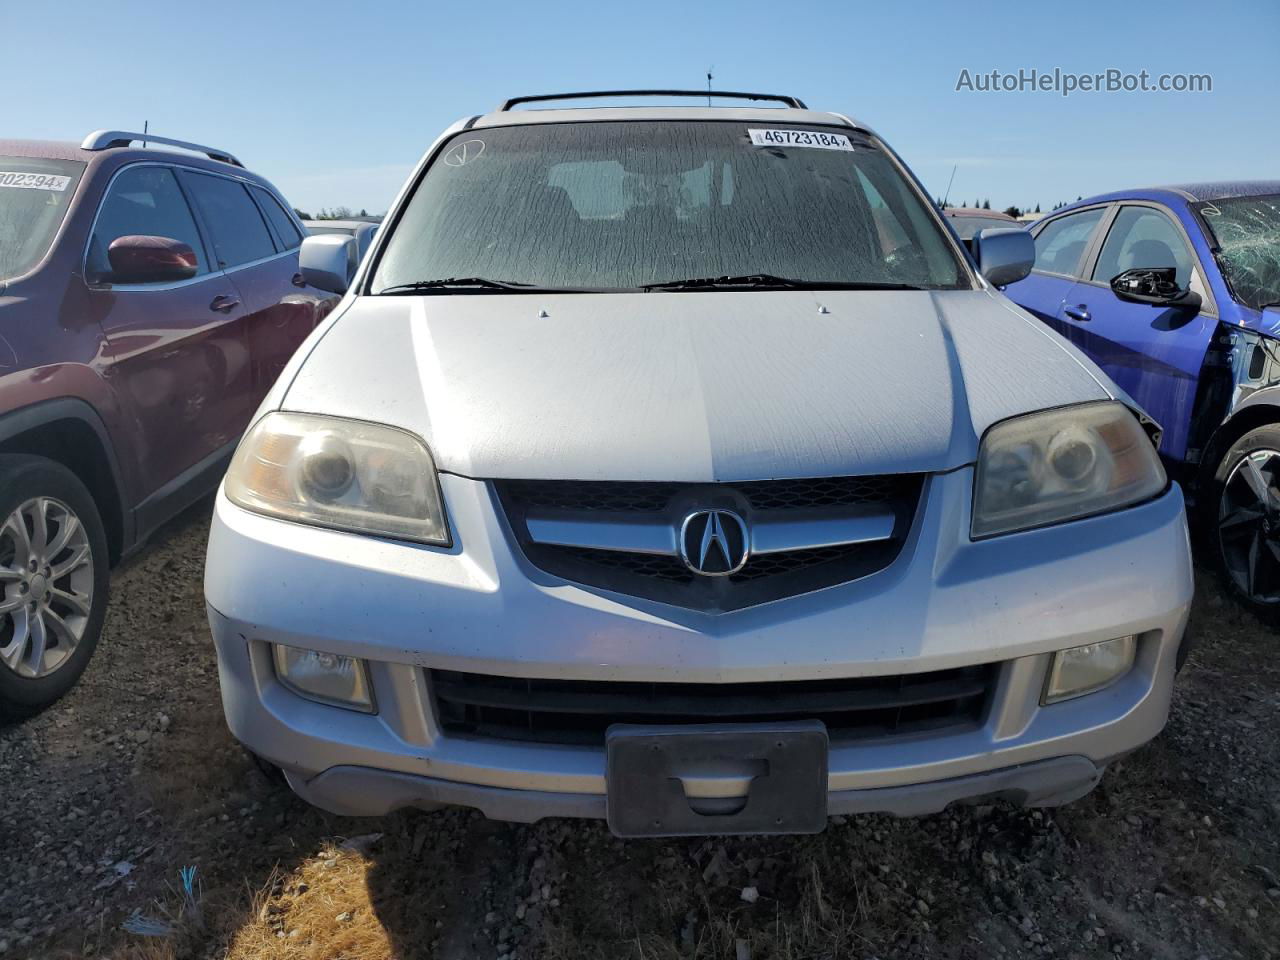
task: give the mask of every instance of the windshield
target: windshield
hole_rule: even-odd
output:
[[[970,285],[936,221],[884,151],[849,128],[772,124],[765,122],[624,121],[521,125],[460,133],[445,145],[415,190],[382,255],[369,289],[373,292],[445,278],[470,278],[554,288],[627,289],[688,279],[766,275],[803,281],[938,288]]]
[[[1280,194],[1266,196],[1228,198],[1198,205],[1197,209],[1219,251],[1216,257],[1234,297],[1241,303],[1258,311],[1268,305],[1280,303]]]
[[[0,156],[0,282],[27,273],[45,255],[64,216],[84,166],[81,162],[40,158]]]
[[[964,216],[955,216],[949,218],[960,239],[970,240],[979,230],[997,228],[1016,228],[1020,225],[1015,221],[992,217]]]

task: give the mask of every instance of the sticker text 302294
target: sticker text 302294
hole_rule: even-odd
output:
[[[759,146],[792,146],[849,151],[855,149],[846,135],[821,131],[811,131],[788,129],[748,129],[752,144]]]

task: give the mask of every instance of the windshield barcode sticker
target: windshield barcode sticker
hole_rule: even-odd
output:
[[[32,173],[0,171],[0,187],[47,190],[59,192],[65,191],[72,179],[68,176],[64,176]]]
[[[846,135],[816,131],[810,131],[783,129],[748,129],[752,144],[760,146],[795,146],[848,151],[855,149]]]

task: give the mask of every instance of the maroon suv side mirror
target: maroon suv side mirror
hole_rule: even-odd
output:
[[[159,236],[127,235],[116,238],[108,247],[107,256],[112,272],[106,279],[115,284],[172,282],[188,279],[196,275],[199,263],[194,250],[187,244],[177,240]]]

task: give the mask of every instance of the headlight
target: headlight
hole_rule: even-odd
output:
[[[373,704],[364,662],[350,657],[278,644],[272,646],[274,663],[277,675],[284,685],[305,698],[365,712],[373,712]]]
[[[450,543],[435,467],[426,446],[413,435],[389,426],[320,416],[277,412],[263,417],[244,438],[234,457],[225,481],[225,492],[232,501],[249,510],[289,520],[355,532],[440,545]]]
[[[1136,637],[1129,635],[1105,641],[1060,651],[1054,654],[1042,699],[1045,705],[1097,691],[1113,683],[1129,671],[1133,665],[1136,651]]]
[[[977,464],[971,534],[974,539],[1051,524],[1109,511],[1148,499],[1163,490],[1168,481],[1155,449],[1131,410],[1117,402],[1100,402],[1061,408],[1019,417],[994,425],[983,438]]]

